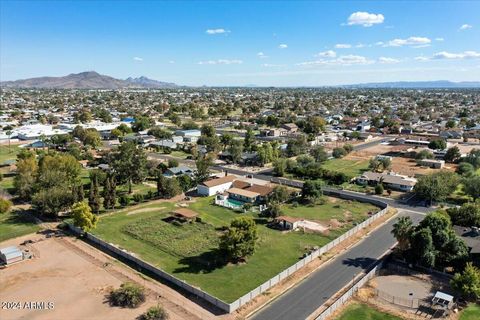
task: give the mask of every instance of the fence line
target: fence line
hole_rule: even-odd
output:
[[[383,260],[376,265],[373,269],[366,274],[355,283],[354,283],[350,289],[332,303],[327,309],[323,310],[321,314],[316,317],[315,320],[323,320],[327,319],[330,315],[347,302],[358,290],[360,288],[364,285],[377,274],[377,272],[381,269],[383,264]]]
[[[390,303],[397,305],[414,309],[418,308],[421,300],[417,298],[412,298],[412,299],[395,296],[392,295],[378,289],[375,289],[375,293],[377,297],[382,299]]]
[[[354,235],[362,229],[368,226],[380,217],[384,216],[388,209],[388,205],[380,200],[365,197],[361,195],[349,194],[333,190],[325,190],[324,194],[350,200],[354,200],[362,202],[367,202],[378,206],[383,209],[373,215],[369,218],[317,250],[311,252],[305,257],[293,265],[284,270],[254,289],[244,295],[235,301],[229,304],[209,294],[198,288],[193,286],[146,262],[115,246],[100,239],[89,233],[86,234],[87,239],[92,241],[100,247],[108,252],[112,252],[120,256],[163,279],[205,300],[224,311],[230,313],[236,310],[264,292],[268,290],[306,265],[314,259],[324,254],[345,240]],[[77,234],[82,234],[81,230],[69,224],[70,229]]]

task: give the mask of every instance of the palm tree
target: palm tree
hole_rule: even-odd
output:
[[[394,235],[398,242],[399,249],[403,251],[407,250],[409,246],[409,238],[411,233],[413,229],[413,223],[410,217],[408,216],[404,216],[399,218],[398,218],[397,222],[393,225],[392,234]]]

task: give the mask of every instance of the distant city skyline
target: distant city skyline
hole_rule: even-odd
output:
[[[157,80],[195,86],[224,86],[255,84],[261,86],[316,86],[374,82],[447,80],[454,81],[480,81],[480,2],[471,1],[459,2],[418,1],[396,2],[385,1],[317,2],[223,2],[74,1],[70,2],[50,1],[0,1],[0,80],[4,81],[43,76],[59,76],[91,70],[118,78],[145,76]]]

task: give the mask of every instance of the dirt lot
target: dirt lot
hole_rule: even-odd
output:
[[[418,166],[415,159],[400,157],[392,157],[392,171],[396,173],[409,176],[423,175],[439,171],[437,169],[433,169],[426,167]],[[361,151],[355,151],[348,155],[345,159],[358,160],[368,160],[377,155],[386,154],[395,150],[399,146],[378,145],[377,146],[365,149]],[[443,169],[455,171],[457,166],[458,165],[447,163]]]
[[[170,288],[151,280],[143,278],[137,273],[77,239],[68,237],[47,239],[41,235],[30,235],[0,243],[0,247],[5,247],[9,245],[18,245],[26,239],[41,240],[29,246],[30,251],[35,253],[35,258],[12,265],[0,271],[0,301],[21,302],[39,301],[48,302],[53,302],[55,308],[48,310],[1,310],[1,319],[113,319],[134,319],[150,307],[157,304],[163,305],[170,315],[170,319],[214,319],[214,315]],[[147,288],[147,301],[138,308],[134,309],[110,307],[105,298],[111,287],[118,288],[124,281],[134,281]]]

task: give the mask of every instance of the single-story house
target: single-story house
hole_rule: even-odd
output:
[[[420,160],[419,163],[422,166],[429,167],[435,169],[440,169],[444,167],[445,163],[445,161],[444,160],[426,159],[422,159],[424,160]]]
[[[469,249],[469,254],[473,261],[476,265],[480,265],[480,229],[477,227],[466,227],[454,225],[453,228],[455,234],[463,240]]]
[[[298,228],[298,223],[303,220],[301,218],[297,218],[286,216],[280,216],[274,219],[275,223],[281,228],[285,230],[294,230]]]
[[[197,129],[192,129],[190,130],[178,130],[173,133],[177,136],[187,137],[200,137],[201,135],[201,131]]]
[[[412,191],[417,181],[416,179],[407,176],[399,175],[392,173],[378,173],[369,171],[362,174],[362,175],[356,178],[356,183],[364,185],[375,185],[381,183],[387,188],[394,190],[402,191],[407,192]]]
[[[150,142],[149,146],[152,147],[157,148],[176,149],[177,147],[177,143],[173,141],[169,140],[158,140],[160,141],[156,141]]]
[[[192,176],[194,173],[193,169],[186,166],[180,166],[176,167],[168,168],[164,174],[162,174],[166,177],[174,177],[184,175]]]
[[[210,196],[214,195],[218,193],[222,193],[231,188],[232,184],[236,177],[232,175],[227,175],[220,178],[214,178],[203,182],[197,185],[197,193],[202,196]]]
[[[192,210],[185,208],[180,208],[173,210],[171,213],[172,216],[182,221],[193,221],[198,215],[198,213]]]
[[[260,194],[256,192],[238,188],[231,188],[226,191],[229,195],[229,199],[230,198],[241,201],[247,203],[255,203]]]
[[[285,129],[290,133],[296,133],[298,130],[298,126],[296,124],[292,123],[289,123],[281,125],[281,128]]]
[[[10,246],[5,248],[0,249],[0,262],[7,265],[17,262],[22,261],[24,257],[23,256],[23,252],[18,247],[14,246]]]

